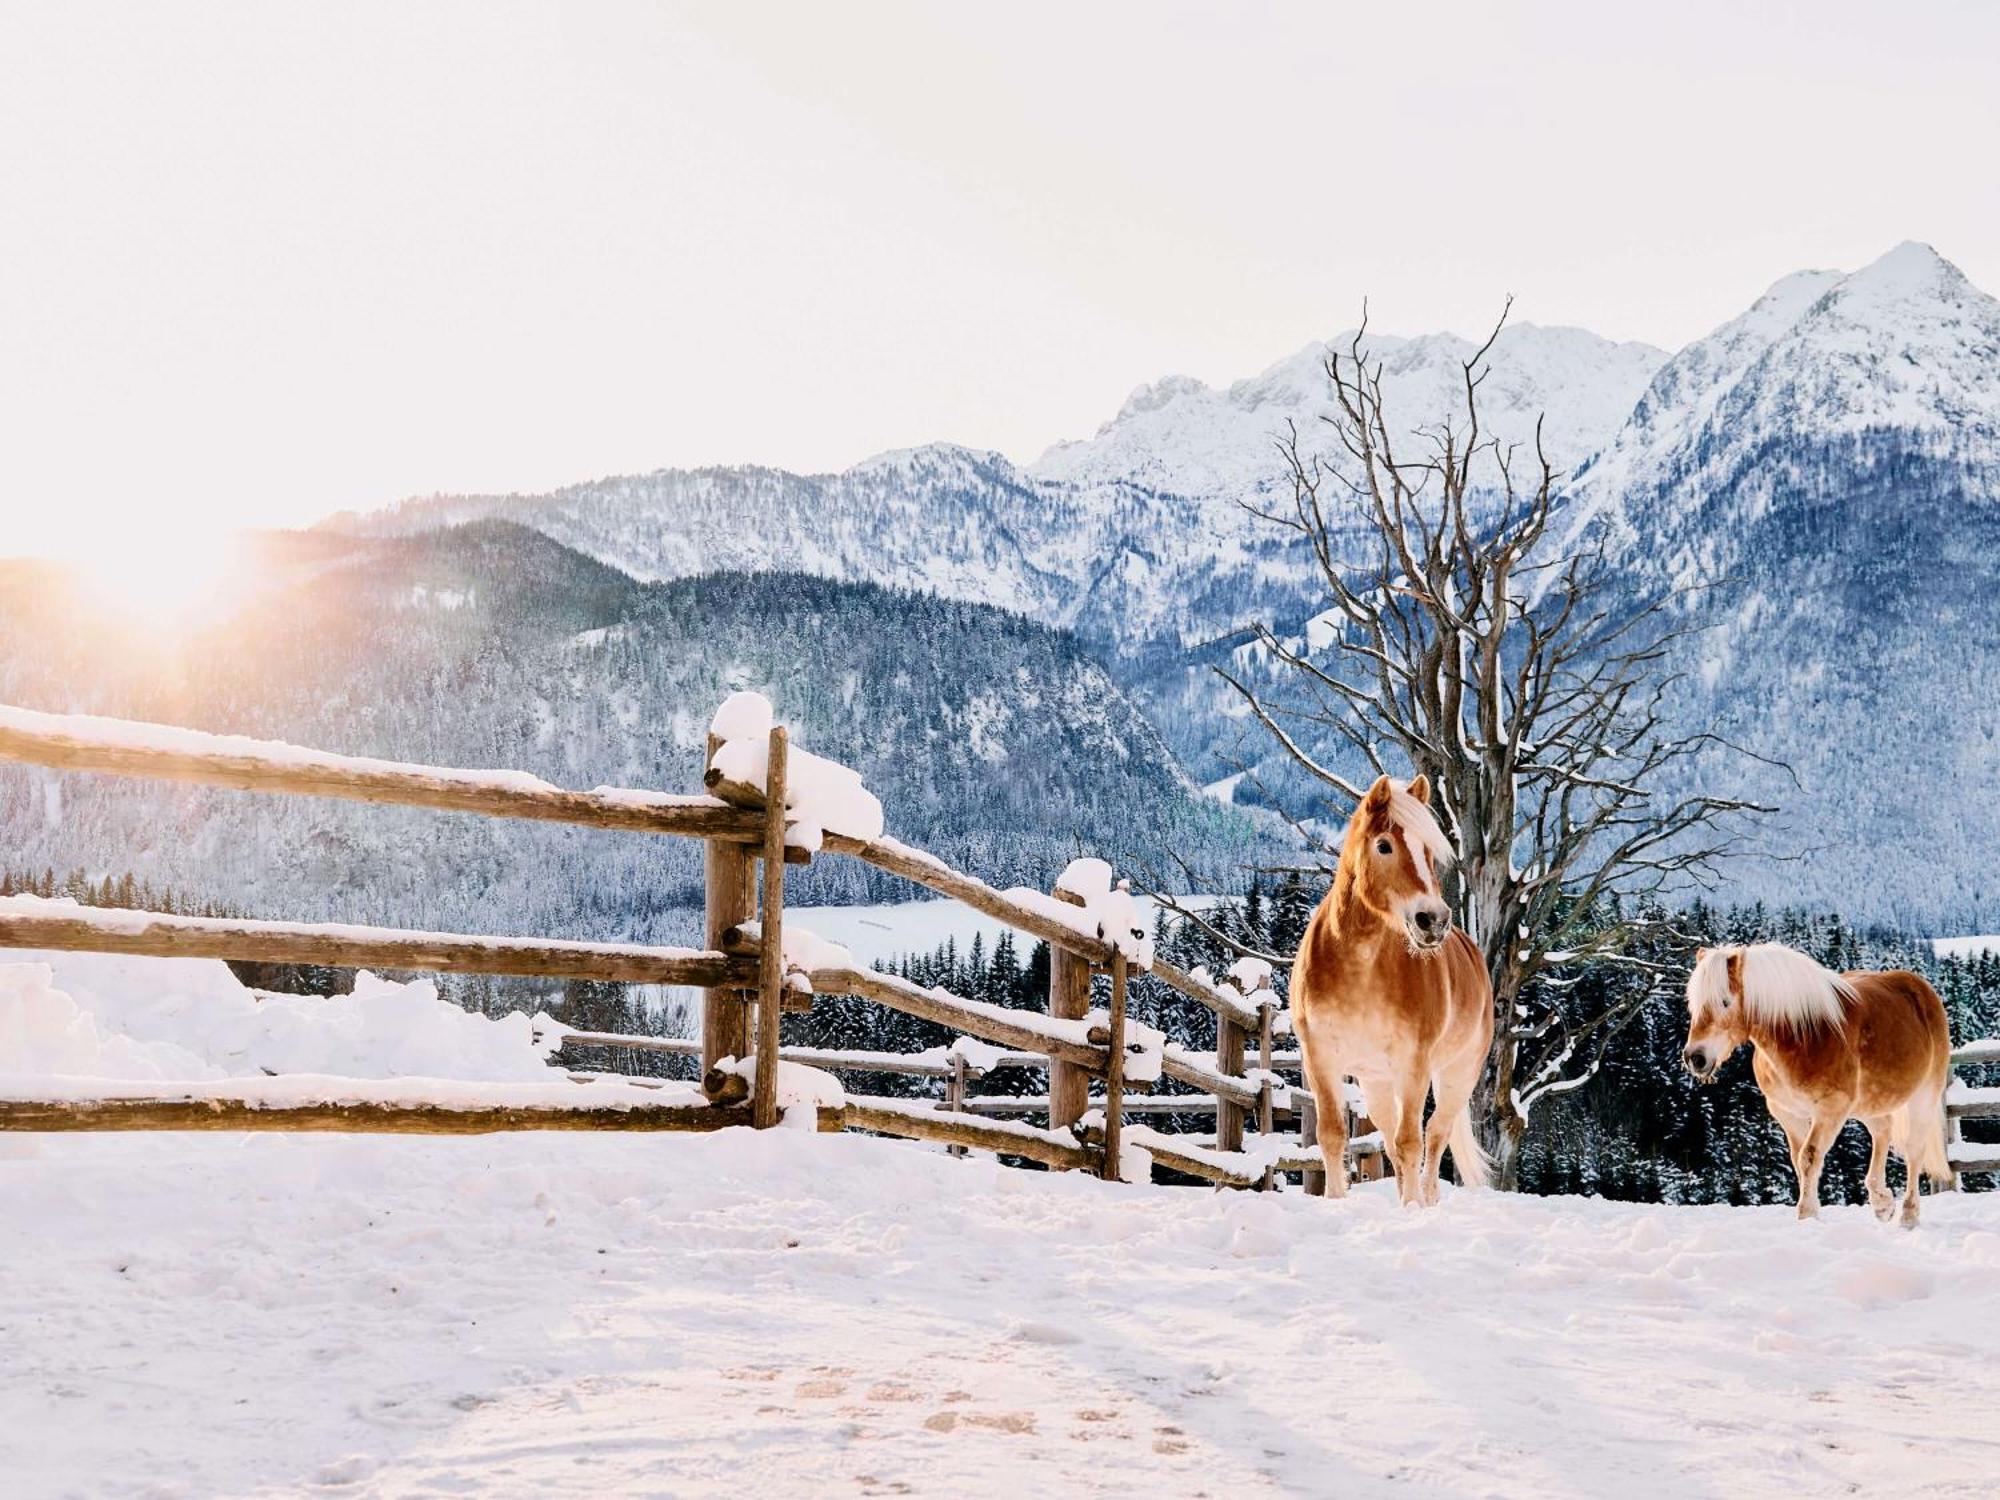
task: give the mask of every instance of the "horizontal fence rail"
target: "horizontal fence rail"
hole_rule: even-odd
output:
[[[61,770],[194,782],[239,790],[344,799],[612,829],[754,843],[762,837],[762,818],[714,798],[607,789],[585,792],[564,790],[520,772],[451,769],[338,755],[248,738],[84,716],[47,714],[0,705],[0,757]]]
[[[721,953],[627,945],[414,931],[399,929],[193,917],[106,908],[65,909],[17,898],[0,898],[0,948],[28,949],[314,965],[342,968],[523,976],[664,985],[718,985],[754,982],[755,965]]]

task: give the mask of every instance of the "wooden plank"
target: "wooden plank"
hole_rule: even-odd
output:
[[[534,976],[651,984],[706,986],[747,982],[754,966],[720,953],[624,945],[332,925],[189,917],[119,909],[58,907],[16,898],[0,898],[0,947],[323,965],[329,967]]]
[[[762,819],[713,797],[679,797],[629,790],[568,791],[517,773],[453,769],[338,755],[272,742],[127,721],[41,713],[0,705],[0,757],[55,769],[191,782],[248,791],[323,797],[625,830],[757,842]]]
[[[1000,1046],[1074,1064],[1101,1076],[1105,1063],[1104,1049],[1055,1035],[1033,1024],[1038,1018],[1035,1012],[1018,1012],[961,999],[940,990],[926,989],[891,974],[843,968],[815,969],[809,977],[817,994],[855,994],[921,1019],[930,1020]]]
[[[769,733],[765,782],[768,803],[764,817],[760,973],[754,1087],[752,1097],[754,1123],[759,1129],[774,1127],[780,1119],[777,1085],[781,1025],[786,981],[782,934],[786,821],[788,737],[784,726],[774,726]]]
[[[1255,1188],[1263,1177],[1263,1166],[1242,1153],[1226,1153],[1195,1144],[1189,1140],[1135,1125],[1129,1132],[1127,1143],[1150,1152],[1156,1165],[1223,1186],[1238,1188]],[[1085,1136],[1094,1145],[1102,1145],[1102,1131],[1091,1128]]]
[[[1246,1034],[1244,1028],[1231,1017],[1218,1016],[1215,1071],[1230,1080],[1240,1079],[1245,1067]],[[1218,1150],[1236,1152],[1241,1150],[1245,1120],[1245,1103],[1228,1092],[1218,1090],[1217,1136]],[[1246,1083],[1242,1086],[1250,1094],[1249,1105],[1255,1106],[1255,1093]]]
[[[1945,1103],[1945,1112],[1948,1119],[1983,1119],[2000,1118],[2000,1088],[1967,1089],[1961,1087],[1948,1094]]]
[[[270,1131],[465,1135],[525,1130],[606,1131],[710,1131],[751,1124],[748,1106],[730,1108],[674,1106],[658,1107],[457,1107],[362,1102],[358,1103],[269,1106],[243,1100],[122,1098],[83,1102],[0,1100],[0,1132],[157,1131]],[[818,1127],[826,1132],[842,1128],[839,1110],[823,1111]]]
[[[940,1111],[927,1101],[894,1100],[849,1095],[843,1109],[845,1127],[900,1137],[943,1142],[1028,1159],[1059,1170],[1089,1170],[1094,1164],[1090,1151],[1063,1132],[1038,1130],[1032,1127]]]
[[[1200,1094],[1166,1095],[1143,1095],[1127,1093],[1123,1097],[1123,1112],[1126,1116],[1183,1114],[1193,1116],[1214,1115],[1218,1102],[1211,1096]],[[1027,1095],[988,1095],[968,1097],[963,1104],[966,1112],[994,1116],[1022,1115],[1048,1112],[1050,1098],[1045,1094]],[[1106,1102],[1104,1096],[1092,1095],[1089,1100],[1090,1107],[1100,1107]]]
[[[709,948],[722,951],[724,933],[753,916],[756,885],[755,860],[746,845],[712,838],[705,843],[704,872],[705,942]],[[750,1005],[742,989],[718,985],[704,990],[701,1058],[704,1073],[726,1057],[742,1057],[750,1053]],[[712,734],[708,738],[708,755],[712,759],[721,741]]]
[[[952,1055],[943,1107],[943,1111],[949,1114],[962,1114],[967,1073],[963,1056],[955,1051]],[[968,1154],[968,1148],[960,1143],[948,1146],[948,1154],[962,1157]]]
[[[1316,1098],[1309,1089],[1301,1093],[1298,1109],[1300,1145],[1302,1149],[1319,1145]],[[1301,1174],[1303,1189],[1308,1196],[1325,1196],[1327,1189],[1327,1175],[1323,1159],[1320,1163],[1303,1168]]]
[[[1051,947],[1047,1014],[1055,1020],[1076,1021],[1084,1019],[1090,1011],[1092,962],[1072,952]],[[1088,1071],[1053,1059],[1050,1068],[1051,1128],[1066,1128],[1077,1123],[1086,1110],[1090,1078]],[[1058,890],[1056,898],[1081,907],[1082,899]]]
[[[1127,998],[1127,959],[1122,950],[1114,954],[1111,970],[1111,988],[1105,1083],[1103,1177],[1115,1181],[1121,1179],[1121,1143],[1123,1119],[1125,1025]]]
[[[1168,1044],[1162,1051],[1162,1076],[1214,1095],[1218,1100],[1242,1110],[1255,1106],[1258,1092],[1245,1079],[1224,1074],[1201,1054],[1190,1053],[1174,1044]]]
[[[1150,970],[1153,976],[1183,994],[1198,1001],[1221,1017],[1227,1017],[1248,1030],[1257,1024],[1257,1011],[1231,991],[1226,991],[1214,984],[1202,981],[1190,972],[1156,956]]]
[[[1109,964],[1113,946],[1101,939],[1081,934],[1066,924],[1016,902],[988,884],[954,870],[932,856],[888,838],[865,841],[828,831],[821,842],[824,851],[850,855],[968,906],[1050,944],[1052,951],[1072,953],[1094,964]]]
[[[2000,1037],[1972,1041],[1950,1053],[1950,1061],[1955,1065],[1975,1065],[1993,1063],[2000,1063]]]

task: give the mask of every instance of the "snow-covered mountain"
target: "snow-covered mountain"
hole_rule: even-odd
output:
[[[1687,728],[1715,728],[1794,767],[1806,791],[1733,765],[1725,771],[1789,809],[1773,849],[1879,841],[1898,851],[1859,873],[1850,860],[1739,868],[1739,888],[1841,901],[1857,914],[1990,917],[2000,889],[1981,873],[2000,828],[1980,807],[1997,778],[1993,681],[2000,678],[2000,533],[2000,309],[1927,245],[1904,244],[1858,272],[1804,271],[1782,279],[1740,316],[1673,356],[1573,329],[1512,326],[1498,340],[1481,396],[1488,430],[1524,443],[1543,412],[1551,458],[1571,474],[1572,526],[1603,524],[1624,559],[1634,600],[1666,593],[1719,621],[1679,662],[1690,682],[1677,708]],[[1234,651],[1246,671],[1240,628],[1255,619],[1292,632],[1320,607],[1311,559],[1240,503],[1284,492],[1275,439],[1291,421],[1310,434],[1327,403],[1322,344],[1223,389],[1178,376],[1143,387],[1091,438],[1060,444],[1026,467],[997,454],[939,444],[880,456],[840,474],[807,476],[754,468],[675,471],[593,482],[546,495],[435,498],[340,522],[346,530],[407,534],[482,515],[513,519],[641,579],[673,579],[721,569],[781,569],[931,591],[1070,628],[1095,645],[1200,780],[1222,777],[1234,745],[1265,755],[1206,668]],[[1454,414],[1466,339],[1371,337],[1397,424],[1413,431]],[[1920,749],[1939,770],[1934,797],[1922,805],[1894,783]],[[1285,793],[1284,770],[1267,754],[1260,778]]]
[[[1328,403],[1320,343],[1223,392],[1180,378],[1142,389],[1093,439],[1058,446],[1028,469],[999,454],[941,443],[877,456],[839,474],[810,476],[754,467],[672,470],[594,481],[546,494],[422,498],[376,514],[337,518],[340,529],[393,535],[486,516],[518,521],[644,581],[729,569],[786,568],[998,605],[1078,632],[1121,655],[1202,642],[1257,616],[1297,617],[1310,591],[1310,558],[1241,504],[1285,488],[1275,441],[1292,420],[1311,438]],[[1500,335],[1483,392],[1493,431],[1510,441],[1531,442],[1537,415],[1550,413],[1546,444],[1559,466],[1574,466],[1610,436],[1665,355],[1643,344],[1615,344],[1580,330],[1521,325]],[[1448,333],[1407,340],[1373,335],[1368,342],[1410,434],[1450,418],[1462,400],[1463,363],[1477,346]]]
[[[1334,410],[1324,365],[1329,349],[1345,357],[1355,340],[1352,331],[1306,347],[1257,375],[1219,390],[1180,375],[1139,388],[1093,438],[1054,445],[1030,470],[1039,478],[1074,484],[1135,483],[1180,494],[1246,497],[1287,491],[1286,476],[1275,450],[1275,437],[1295,423],[1303,441],[1323,451],[1321,418]],[[1491,374],[1481,387],[1482,422],[1504,442],[1532,448],[1537,420],[1546,415],[1543,444],[1558,469],[1573,469],[1611,438],[1668,354],[1643,342],[1614,343],[1582,329],[1519,324],[1502,330],[1489,356]],[[1362,345],[1365,356],[1380,361],[1386,409],[1410,432],[1460,420],[1464,405],[1463,366],[1477,352],[1478,344],[1451,333],[1410,338],[1370,335]]]
[[[2000,844],[2000,570],[2000,306],[1928,246],[1906,243],[1855,273],[1804,272],[1779,282],[1745,314],[1677,355],[1655,378],[1623,432],[1578,480],[1584,508],[1605,522],[1628,564],[1635,597],[1665,596],[1713,627],[1688,641],[1679,663],[1687,676],[1680,717],[1791,766],[1801,782],[1730,759],[1738,784],[1785,806],[1778,843],[1815,854],[1780,867],[1745,865],[1740,878],[1771,897],[1839,901],[1853,913],[1980,920],[2000,903],[1991,854]]]

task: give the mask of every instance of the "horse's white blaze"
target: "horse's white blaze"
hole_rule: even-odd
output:
[[[1428,894],[1438,894],[1438,871],[1453,858],[1453,851],[1444,833],[1427,806],[1409,794],[1406,784],[1391,783],[1390,820],[1402,833],[1420,882]]]

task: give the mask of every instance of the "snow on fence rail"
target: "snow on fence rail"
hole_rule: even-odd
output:
[[[0,946],[701,986],[707,995],[700,1044],[608,1033],[569,1033],[566,1045],[616,1045],[700,1057],[702,1093],[612,1107],[560,1096],[533,1104],[348,1096],[278,1101],[269,1087],[80,1099],[0,1100],[0,1124],[10,1128],[232,1128],[442,1130],[561,1128],[699,1128],[778,1123],[781,1066],[899,1073],[946,1080],[946,1104],[846,1096],[840,1109],[810,1097],[822,1128],[858,1128],[988,1150],[1068,1169],[1127,1162],[1136,1141],[1161,1163],[1228,1185],[1270,1185],[1275,1164],[1313,1176],[1312,1121],[1274,1070],[1297,1060],[1273,1050],[1281,1009],[1254,965],[1222,982],[1155,957],[1128,890],[1100,860],[1075,861],[1053,892],[998,889],[882,834],[881,807],[851,770],[792,748],[763,698],[737,693],[715,716],[704,793],[688,796],[615,788],[571,792],[522,772],[452,769],[340,755],[274,742],[110,719],[44,713],[0,705],[0,757],[58,770],[170,779],[261,792],[338,798],[700,838],[706,846],[706,948],[699,950],[92,910],[19,900],[0,901]],[[973,908],[1051,945],[1051,996],[1047,1015],[984,1004],[855,966],[842,950],[784,927],[783,869],[822,854],[846,854]],[[817,994],[853,994],[979,1040],[906,1058],[778,1046],[778,1017]],[[1125,1020],[1124,979],[1130,970],[1148,973],[1217,1015],[1215,1053],[1195,1054]],[[1137,1129],[1121,1143],[1125,1088],[1164,1077],[1200,1091],[1184,1108],[1216,1115],[1215,1135],[1205,1146]],[[965,1082],[1001,1065],[1048,1068],[1047,1130],[966,1108]],[[1273,1131],[1276,1115],[1299,1114],[1304,1144],[1285,1153]],[[1091,979],[1112,974],[1112,1009],[1090,1011]],[[1261,1143],[1245,1152],[1244,1125],[1254,1116]],[[1169,1113],[1144,1096],[1135,1112]],[[616,1124],[592,1123],[615,1107]]]

